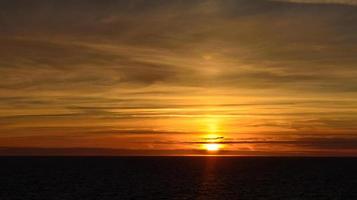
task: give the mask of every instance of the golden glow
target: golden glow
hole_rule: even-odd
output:
[[[209,144],[204,144],[205,149],[208,151],[217,151],[221,148],[221,144],[213,143],[207,143]]]
[[[213,135],[219,131],[220,130],[219,126],[219,122],[218,118],[214,117],[210,117],[206,119],[205,122],[207,125],[207,132]]]

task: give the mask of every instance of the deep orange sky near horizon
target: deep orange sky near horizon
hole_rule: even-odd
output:
[[[99,0],[65,1],[43,0],[28,2],[17,0],[5,0],[0,2],[0,148],[103,148],[152,154],[168,155],[195,152],[199,154],[262,155],[357,155],[357,1],[330,0],[214,0],[200,1],[158,0],[153,1],[135,0],[131,1],[117,0],[103,1]]]

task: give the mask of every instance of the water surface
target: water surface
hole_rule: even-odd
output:
[[[71,199],[76,200],[101,199],[105,200],[126,199],[230,199],[244,200],[267,199],[294,199],[299,200],[309,199],[313,200],[326,199],[357,199],[357,158],[270,158],[238,157],[1,157],[0,162],[0,200],[15,199],[34,199],[38,200],[45,199]]]

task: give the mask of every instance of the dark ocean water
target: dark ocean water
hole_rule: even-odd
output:
[[[0,161],[0,200],[14,199],[18,200],[25,199],[43,200],[58,199],[71,199],[80,200],[101,199],[106,200],[125,199],[230,199],[244,200],[267,199],[294,199],[299,200],[309,199],[313,200],[330,199],[352,200],[357,199],[357,158],[251,158],[229,157],[36,157],[14,157],[8,158],[2,157]]]

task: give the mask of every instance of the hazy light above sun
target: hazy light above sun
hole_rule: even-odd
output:
[[[221,145],[219,144],[214,143],[210,143],[208,144],[204,144],[205,149],[208,151],[218,151],[221,147]]]
[[[204,149],[207,151],[212,152],[219,151],[223,146],[220,142],[224,137],[219,134],[221,130],[220,127],[220,121],[218,117],[212,116],[210,116],[206,118],[205,121],[207,127],[206,131],[206,135],[203,136],[203,138],[205,141],[205,142],[202,147]]]

